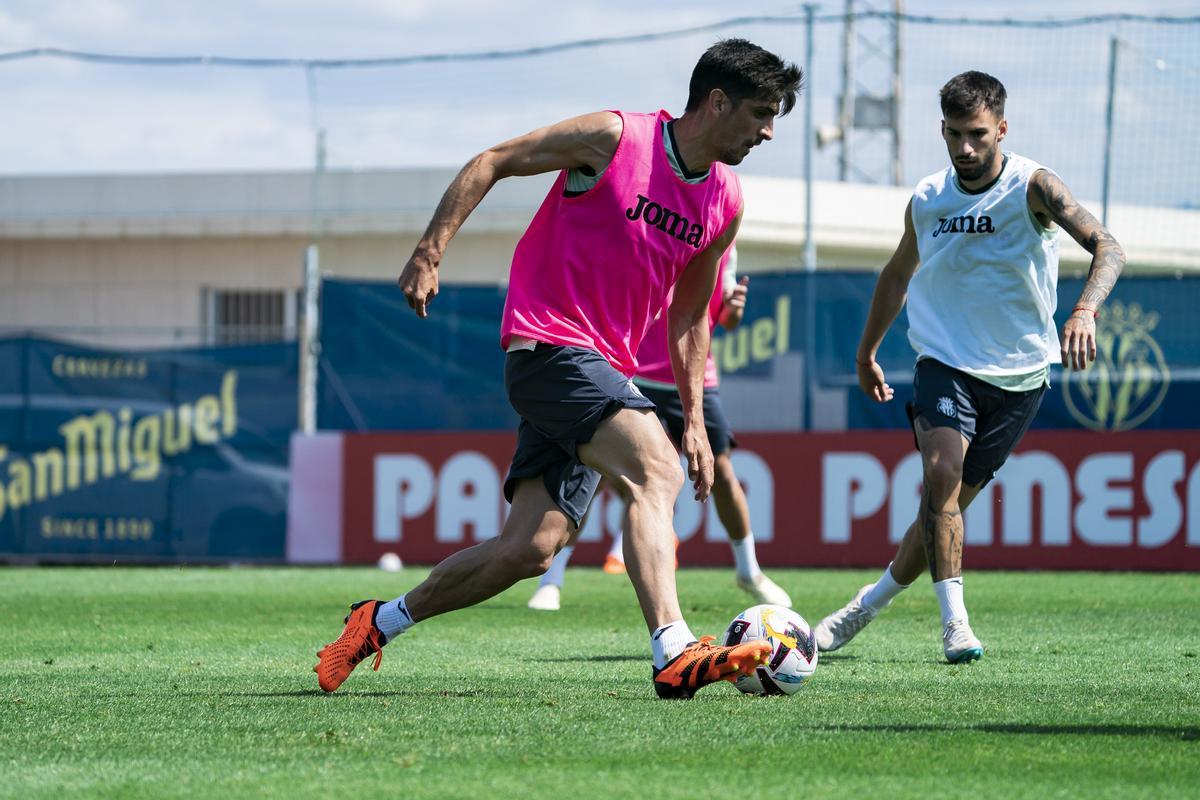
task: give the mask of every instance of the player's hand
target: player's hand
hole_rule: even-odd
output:
[[[890,401],[894,396],[894,390],[886,382],[883,370],[874,359],[862,360],[856,358],[856,368],[859,385],[862,390],[875,401],[880,403]]]
[[[744,312],[748,290],[749,276],[743,276],[724,298],[724,303],[728,308],[737,312]]]
[[[438,293],[438,261],[417,250],[407,262],[398,280],[398,285],[403,292],[410,307],[414,309],[419,318],[428,317],[427,307]]]
[[[1095,337],[1096,332],[1094,312],[1081,310],[1072,314],[1064,325],[1061,338],[1061,363],[1063,368],[1085,369],[1089,363],[1095,360],[1097,352]]]
[[[682,448],[688,462],[688,478],[693,482],[695,500],[702,502],[708,498],[714,481],[714,459],[706,430],[702,424],[686,426],[682,441]]]

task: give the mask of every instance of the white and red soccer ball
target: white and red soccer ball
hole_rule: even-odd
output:
[[[818,651],[810,626],[801,615],[785,607],[774,605],[757,605],[738,614],[727,628],[722,641],[722,645],[733,645],[761,639],[770,643],[772,648],[767,664],[757,667],[754,674],[742,676],[734,685],[743,693],[761,695],[791,695],[798,691],[814,672],[818,661]]]

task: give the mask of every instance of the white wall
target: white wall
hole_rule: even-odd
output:
[[[313,228],[320,231],[322,270],[330,275],[395,280],[454,170],[419,170],[328,173],[315,185],[309,173],[39,177],[0,178],[0,328],[195,328],[201,325],[201,296],[204,288],[298,288],[302,255]],[[822,182],[814,186],[814,228],[820,267],[878,268],[887,260],[900,236],[908,189]],[[443,265],[442,280],[451,283],[504,282],[514,246],[544,195],[551,176],[502,181],[486,198],[451,245]],[[739,265],[746,273],[799,267],[803,243],[803,183],[793,180],[748,175],[744,179],[746,210],[739,242]],[[1200,270],[1200,211],[1115,207],[1111,227],[1129,252],[1132,272],[1141,269]],[[1064,275],[1086,270],[1087,254],[1068,240],[1063,245]],[[323,211],[313,215],[313,196]]]

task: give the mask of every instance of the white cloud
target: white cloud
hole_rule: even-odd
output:
[[[320,57],[359,57],[495,49],[691,26],[744,14],[799,13],[797,3],[699,0],[647,4],[644,0],[509,0],[345,0],[336,4],[321,0],[86,0],[74,3],[9,0],[0,14],[0,39],[111,52]],[[0,172],[309,167],[313,154],[300,70],[147,69],[40,60],[0,65],[0,79],[20,90],[6,99],[6,121],[0,132]],[[391,70],[330,71],[319,74],[320,120],[329,130],[331,162],[339,165],[456,164],[493,142],[575,113],[608,107],[681,110],[690,68],[701,49],[722,33],[711,32],[662,42],[585,50],[528,60],[424,65]],[[906,168],[910,179],[943,166],[945,156],[936,134],[936,89],[954,72],[975,66],[993,71],[1010,83],[1015,144],[1034,142],[1061,168],[1091,175],[1099,128],[1091,122],[1103,82],[1105,32],[1093,29],[1047,32],[911,25],[906,30]],[[840,90],[840,25],[826,23],[817,32],[817,65],[811,82],[817,123],[833,121],[832,100]],[[744,171],[798,176],[802,166],[802,110],[779,122],[776,141],[747,161]],[[1011,0],[1002,14],[1017,17],[1069,16],[1129,9],[1123,0],[1061,0],[1050,7],[1040,0]],[[802,25],[758,25],[736,30],[795,61],[804,59]],[[1141,6],[1143,13],[1193,13],[1195,0],[1159,0]],[[944,2],[909,0],[905,7],[913,14],[948,15]],[[817,177],[833,177],[837,147],[818,153]],[[1061,134],[1061,116],[1075,117],[1081,127],[1077,142]],[[1196,113],[1182,106],[1174,114]]]
[[[99,95],[93,92],[69,90],[56,94],[51,104],[30,91],[20,94],[8,115],[8,123],[0,129],[0,173],[27,173],[174,171],[225,169],[302,168],[312,164],[312,136],[303,124],[302,108],[270,106],[253,95],[203,96],[160,91],[149,95],[138,92],[116,92]]]
[[[12,15],[0,8],[0,48],[13,50],[30,48],[37,45],[34,26],[27,21],[15,19]]]

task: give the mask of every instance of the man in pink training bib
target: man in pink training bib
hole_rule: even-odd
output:
[[[627,566],[651,636],[654,688],[661,698],[688,698],[705,685],[748,673],[764,660],[770,648],[761,642],[719,648],[695,639],[682,616],[675,588],[672,509],[683,479],[675,452],[647,399],[632,384],[639,344],[674,289],[668,312],[668,349],[684,412],[683,448],[696,499],[706,499],[713,482],[713,457],[705,431],[702,407],[705,362],[709,348],[708,304],[715,286],[718,262],[736,235],[742,212],[741,187],[728,165],[739,164],[754,146],[772,138],[774,117],[793,108],[801,79],[800,70],[748,41],[729,38],[706,50],[693,71],[684,115],[599,112],[570,119],[495,146],[471,160],[451,184],[398,281],[411,307],[423,318],[437,293],[438,267],[449,241],[498,179],[558,171],[558,177],[516,248],[501,331],[508,398],[521,418],[517,448],[504,487],[512,509],[500,536],[447,557],[418,587],[387,603],[369,599],[353,605],[341,637],[321,650],[316,670],[322,690],[335,691],[360,661],[375,653],[417,622],[486,600],[524,578],[540,575],[578,527],[602,474],[626,503]]]
[[[731,456],[736,440],[724,412],[719,393],[719,375],[711,351],[707,358],[703,389],[703,414],[707,437],[714,456],[714,482],[712,492],[718,516],[728,535],[734,558],[737,585],[757,602],[791,607],[790,596],[762,572],[758,564],[747,498],[734,470]],[[685,418],[669,357],[667,321],[664,313],[650,328],[637,353],[638,369],[634,381],[637,388],[652,402],[672,441],[678,445],[682,440]],[[718,324],[729,331],[740,325],[744,312],[748,279],[737,277],[736,245],[729,248],[720,261],[717,286],[708,305],[710,333]],[[538,610],[558,610],[566,565],[573,550],[573,541],[558,553],[527,606]],[[623,538],[618,532],[605,564],[605,572],[624,571]]]

